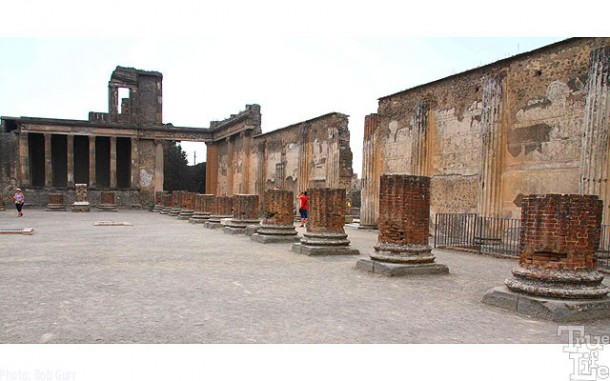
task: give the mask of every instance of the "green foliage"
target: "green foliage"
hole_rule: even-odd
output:
[[[164,143],[164,191],[182,190],[194,192],[204,193],[205,189],[205,162],[194,166],[188,166],[187,154],[182,149],[179,143],[169,141]]]

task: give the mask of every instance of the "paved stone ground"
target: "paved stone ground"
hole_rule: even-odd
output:
[[[437,261],[449,265],[450,275],[387,278],[358,271],[354,267],[358,259],[367,257],[376,241],[376,232],[347,228],[351,243],[362,252],[360,256],[330,257],[310,257],[292,253],[289,244],[261,244],[250,241],[249,237],[230,235],[163,215],[144,211],[73,213],[25,209],[25,217],[17,218],[14,211],[0,212],[0,228],[34,227],[34,235],[0,235],[0,343],[561,343],[568,339],[557,336],[557,324],[516,315],[480,303],[484,291],[502,284],[516,261],[435,249]],[[586,332],[592,335],[610,335],[610,320],[584,323]],[[94,226],[94,221],[127,221],[134,226]]]

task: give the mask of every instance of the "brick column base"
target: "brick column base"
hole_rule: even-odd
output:
[[[602,201],[596,196],[547,194],[549,195],[530,195],[523,198],[522,211],[521,254],[519,264],[512,272],[513,277],[505,280],[505,287],[497,287],[484,294],[483,302],[520,313],[544,319],[556,321],[575,321],[610,317],[610,300],[607,296],[610,290],[601,283],[604,277],[596,270],[595,253],[599,244],[603,206]]]
[[[98,207],[100,212],[101,211],[117,212],[116,200],[116,196],[114,192],[105,191],[101,191],[101,193],[100,198],[101,196],[100,204]]]
[[[47,211],[66,211],[66,209],[64,199],[64,195],[61,193],[49,193],[48,198]]]
[[[163,207],[160,212],[162,214],[169,214],[169,213],[173,207],[173,199],[171,194],[166,194],[165,196],[164,194],[162,198],[163,202]]]
[[[215,196],[214,201],[214,206],[208,220],[204,223],[204,227],[210,229],[220,229],[224,228],[223,220],[229,219],[233,217],[233,196]]]
[[[294,224],[293,210],[294,200],[294,193],[290,191],[270,190],[265,192],[265,217],[258,231],[250,237],[252,240],[262,243],[268,243],[295,242],[299,241]]]
[[[400,276],[414,274],[445,274],[449,272],[448,267],[442,264],[434,263],[435,258],[428,243],[429,227],[430,193],[430,178],[421,176],[397,175],[382,175],[380,181],[379,231],[378,242],[374,247],[374,253],[370,255],[370,259],[362,259],[356,264],[359,269],[388,276]]]

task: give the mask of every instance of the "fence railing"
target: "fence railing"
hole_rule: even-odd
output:
[[[520,254],[521,236],[521,219],[482,217],[475,214],[463,213],[459,214],[450,213],[448,214],[436,214],[435,222],[434,247],[458,249],[487,254],[518,258]],[[598,268],[610,270],[610,225],[602,225],[599,249],[596,253]]]

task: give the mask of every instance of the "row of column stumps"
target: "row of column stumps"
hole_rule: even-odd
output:
[[[602,284],[604,276],[597,271],[595,253],[599,245],[601,229],[603,202],[595,195],[547,194],[525,196],[523,200],[521,219],[523,227],[521,233],[521,252],[518,266],[512,270],[512,276],[506,279],[503,285],[490,290],[483,296],[483,302],[498,307],[544,319],[563,322],[587,320],[610,317],[610,300],[607,296],[610,290]]]
[[[374,252],[370,255],[370,259],[363,259],[357,262],[356,267],[362,270],[387,276],[397,276],[417,274],[446,274],[450,271],[446,265],[435,263],[435,256],[431,253],[432,249],[428,243],[429,231],[430,196],[430,178],[422,176],[398,175],[382,175],[380,179],[379,214],[378,223],[379,227],[378,242],[374,247]]]

